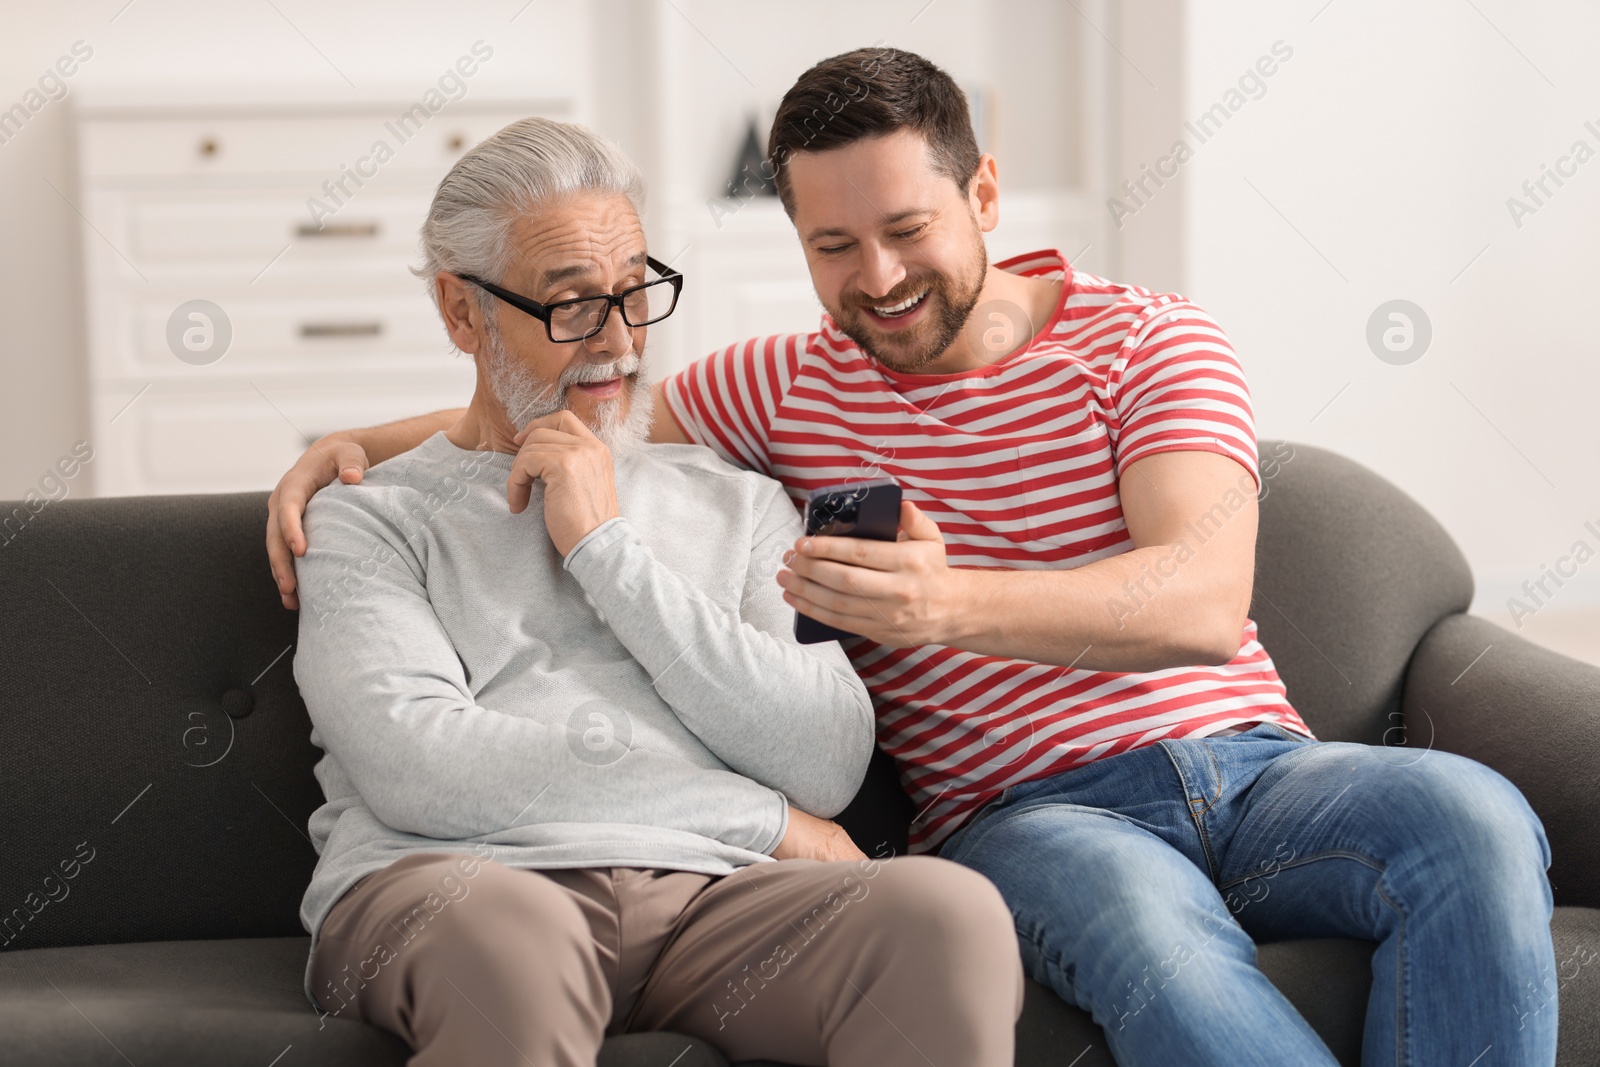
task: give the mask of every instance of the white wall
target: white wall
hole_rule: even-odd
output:
[[[1005,164],[1003,179],[1017,189],[1054,188],[1077,181],[1079,161],[1072,150],[1081,124],[1073,82],[1081,23],[1068,6],[1049,0],[917,0],[867,4],[854,0],[816,0],[803,4],[754,4],[744,0],[678,0],[654,16],[683,48],[682,81],[669,89],[687,108],[679,115],[686,138],[673,148],[683,162],[683,191],[699,200],[719,194],[732,168],[734,144],[749,116],[757,116],[763,141],[778,100],[800,74],[822,58],[876,43],[913,50],[941,65],[965,86],[1004,84],[991,94],[996,108],[984,149],[999,153]]]
[[[71,4],[0,3],[0,111],[20,101],[44,71],[81,39],[94,53],[66,83],[68,94],[34,114],[0,149],[0,500],[21,497],[77,439],[94,439],[87,422],[81,261],[71,112],[80,97],[130,85],[189,86],[199,96],[226,85],[326,93],[336,99],[393,88],[409,99],[422,91],[478,38],[490,43],[496,54],[471,81],[470,91],[489,93],[567,84],[586,98],[592,97],[588,2],[536,3],[512,22],[522,4],[460,0],[447,5],[356,0],[273,0],[274,4],[165,0],[100,0]]]
[[[1240,109],[1182,171],[1176,190],[1185,197],[1186,292],[1217,316],[1241,354],[1253,392],[1259,435],[1307,441],[1349,455],[1403,487],[1441,520],[1466,553],[1480,584],[1475,611],[1512,626],[1505,598],[1582,539],[1600,549],[1585,520],[1600,528],[1599,422],[1600,349],[1594,312],[1600,277],[1600,157],[1590,161],[1518,229],[1505,202],[1580,139],[1600,153],[1600,72],[1592,54],[1600,33],[1600,9],[1591,3],[1430,0],[1400,5],[1373,0],[1230,1],[1191,0],[1187,10],[1186,114],[1192,117],[1213,103],[1279,38],[1294,49],[1261,96]],[[1393,297],[1415,301],[1433,322],[1432,347],[1414,364],[1392,366],[1375,357],[1364,340],[1368,316]],[[1553,610],[1600,604],[1600,559],[1595,559],[1548,602]]]

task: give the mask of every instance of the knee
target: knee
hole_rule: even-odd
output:
[[[985,937],[1000,932],[1007,943],[1014,938],[1010,912],[998,889],[981,873],[947,860],[923,856],[907,856],[884,862],[875,877],[862,883],[880,898],[879,910],[885,924],[909,935],[958,936],[975,931]]]
[[[1552,857],[1543,825],[1518,788],[1495,770],[1473,760],[1444,753],[1432,753],[1442,759],[1423,759],[1412,769],[1423,772],[1419,780],[1434,818],[1416,826],[1426,856],[1458,891],[1474,889],[1486,890],[1492,895],[1525,896],[1532,891],[1544,895],[1548,910],[1550,891],[1545,873]]]
[[[1112,903],[1105,912],[1073,935],[1067,957],[1078,961],[1085,973],[1099,976],[1103,985],[1121,984],[1131,976],[1143,981],[1153,974],[1167,981],[1180,969],[1193,970],[1226,963],[1255,963],[1255,943],[1219,898],[1210,902],[1168,899],[1159,901],[1136,895]]]
[[[917,944],[926,952],[958,956],[963,966],[981,959],[1005,961],[1016,958],[1016,937],[1010,911],[997,888],[980,873],[947,860],[923,856],[908,856],[881,863],[875,877],[862,879],[862,886],[876,898],[874,932],[899,944]]]
[[[949,982],[956,1002],[977,1002],[985,996],[1012,991],[1013,1020],[1021,1013],[1024,979],[1012,914],[999,890],[981,873],[947,860],[925,856],[906,856],[882,863],[875,877],[863,883],[877,899],[869,936],[894,947],[894,957],[915,974],[918,985],[926,990],[932,982]]]

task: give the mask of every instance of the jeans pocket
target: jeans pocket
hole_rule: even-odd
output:
[[[1313,743],[1315,739],[1289,730],[1273,722],[1262,722],[1253,727],[1249,732],[1253,732],[1257,729],[1266,728],[1273,732],[1278,738],[1298,743]]]

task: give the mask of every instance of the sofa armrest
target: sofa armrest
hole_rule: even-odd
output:
[[[1539,646],[1478,616],[1452,613],[1433,626],[1419,644],[1407,670],[1402,700],[1408,745],[1434,748],[1470,757],[1500,772],[1520,789],[1542,821],[1551,846],[1552,862],[1549,873],[1557,904],[1600,907],[1600,841],[1595,812],[1600,789],[1600,668]]]

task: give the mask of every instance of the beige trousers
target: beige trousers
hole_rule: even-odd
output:
[[[725,877],[640,868],[524,869],[460,854],[412,854],[359,881],[337,901],[324,922],[312,960],[313,989],[328,1015],[362,1020],[398,1034],[415,1052],[409,1067],[527,1067],[592,1067],[605,1035],[664,1029],[705,1039],[734,1063],[750,1059],[840,1067],[1011,1067],[1014,1026],[1022,1007],[1023,977],[1012,920],[997,890],[984,877],[946,860],[921,856],[853,862],[781,861],[752,865]]]

